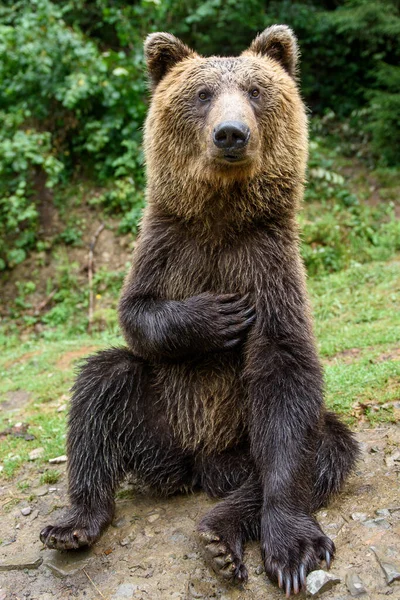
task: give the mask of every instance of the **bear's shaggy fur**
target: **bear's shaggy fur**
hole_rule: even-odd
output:
[[[285,26],[273,26],[260,34],[240,57],[201,57],[170,34],[158,33],[147,37],[145,51],[153,95],[146,123],[144,141],[147,169],[147,205],[131,269],[121,296],[119,314],[128,349],[109,349],[88,358],[74,385],[68,436],[70,511],[60,524],[44,528],[40,538],[50,548],[69,549],[92,544],[112,519],[116,486],[130,471],[164,495],[199,486],[212,496],[227,497],[200,521],[199,534],[206,555],[215,570],[227,579],[240,582],[248,577],[242,559],[245,540],[259,538],[267,575],[290,594],[304,587],[306,574],[324,560],[329,564],[335,548],[311,514],[340,489],[356,458],[357,447],[348,429],[323,407],[322,376],[314,341],[295,216],[302,198],[307,157],[307,119],[295,79],[298,51],[294,34]]]

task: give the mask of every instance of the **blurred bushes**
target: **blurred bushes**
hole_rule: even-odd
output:
[[[29,249],[35,246],[41,195],[37,185],[38,175],[45,173],[48,187],[67,182],[76,174],[104,183],[116,181],[114,189],[103,194],[99,200],[106,209],[123,214],[122,232],[135,227],[142,204],[143,172],[140,148],[141,128],[146,110],[147,94],[142,52],[142,40],[149,31],[169,30],[203,53],[238,53],[246,47],[257,32],[275,22],[287,23],[297,32],[302,50],[302,88],[306,101],[317,114],[329,109],[339,118],[351,117],[371,140],[377,161],[386,165],[398,165],[400,161],[400,9],[397,0],[303,0],[298,2],[249,0],[139,0],[129,3],[118,0],[4,0],[0,9],[0,270],[21,262]]]
[[[302,249],[302,254],[308,273],[313,276],[338,271],[352,264],[368,262],[372,260],[384,261],[400,250],[400,221],[395,218],[394,203],[389,201],[372,207],[360,201],[359,197],[349,190],[343,177],[333,169],[338,157],[337,152],[322,145],[323,141],[314,130],[314,139],[310,141],[309,183],[306,189],[304,210],[300,213]]]
[[[47,175],[47,186],[53,186],[60,180],[68,180],[75,171],[103,182],[110,178],[134,177],[140,186],[143,175],[140,150],[141,128],[146,108],[146,92],[141,49],[142,35],[138,34],[137,47],[128,52],[118,48],[105,47],[96,39],[84,34],[75,23],[71,26],[64,18],[72,15],[73,3],[55,3],[48,0],[24,0],[0,9],[0,269],[17,263],[24,259],[26,251],[34,245],[40,195],[35,187],[35,174],[40,167]]]

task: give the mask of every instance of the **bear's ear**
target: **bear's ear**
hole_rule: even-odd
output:
[[[277,61],[288,72],[290,76],[295,77],[299,56],[299,50],[297,40],[292,30],[287,25],[273,25],[265,30],[254,39],[247,52],[267,56]]]
[[[148,73],[154,90],[157,85],[170,69],[177,63],[190,56],[195,55],[195,53],[181,41],[170,33],[153,33],[147,36],[144,45],[144,51]]]

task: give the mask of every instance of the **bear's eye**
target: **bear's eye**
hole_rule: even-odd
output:
[[[198,97],[202,102],[208,101],[210,98],[210,93],[206,91],[203,90],[199,92]]]
[[[260,90],[257,88],[253,88],[250,92],[250,96],[253,98],[258,98],[260,95]]]

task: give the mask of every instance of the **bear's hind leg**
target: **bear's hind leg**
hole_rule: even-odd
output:
[[[114,511],[114,491],[127,472],[134,471],[150,485],[155,485],[165,493],[171,493],[191,482],[191,459],[173,444],[171,434],[155,401],[150,382],[150,367],[126,349],[110,349],[89,357],[82,368],[74,386],[70,413],[67,445],[68,451],[68,476],[71,507],[66,515],[58,524],[45,527],[39,537],[48,547],[61,550],[74,549],[93,544],[112,519]]]
[[[218,498],[222,498],[238,488],[245,483],[249,476],[253,471],[254,465],[250,455],[249,445],[247,440],[236,447],[220,452],[204,455],[198,455],[196,458],[195,468],[198,475],[200,487],[211,497]]]
[[[336,415],[330,412],[325,412],[325,421],[321,438],[317,448],[316,457],[316,470],[313,494],[312,509],[313,512],[326,505],[331,497],[339,492],[343,485],[345,480],[353,468],[357,459],[359,452],[358,445],[353,435],[346,425],[340,422]]]

